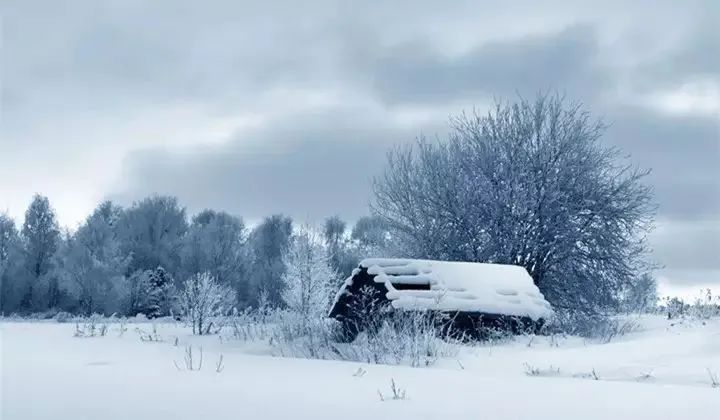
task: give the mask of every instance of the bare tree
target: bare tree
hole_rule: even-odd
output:
[[[593,120],[584,108],[556,95],[541,95],[533,102],[522,99],[513,104],[500,103],[486,115],[462,115],[452,120],[453,129],[448,141],[429,142],[422,139],[412,146],[396,148],[389,153],[386,172],[375,183],[374,211],[387,222],[410,256],[441,259],[513,264],[524,266],[552,304],[561,309],[601,312],[616,307],[622,291],[647,268],[645,235],[651,229],[654,211],[651,190],[641,182],[648,171],[638,169],[621,160],[620,151],[599,142],[605,128],[602,122]]]
[[[644,312],[656,309],[658,302],[657,283],[654,277],[648,273],[643,273],[626,291],[623,299],[625,308],[627,311],[636,312]]]
[[[284,303],[292,310],[298,313],[306,320],[312,317],[319,317],[327,311],[333,291],[333,284],[337,276],[331,265],[331,261],[321,244],[319,236],[314,231],[307,227],[303,227],[292,239],[291,246],[284,259],[286,267],[286,271],[282,277],[284,285],[282,296]]]
[[[206,272],[196,274],[184,282],[183,289],[180,295],[181,310],[187,322],[192,326],[193,334],[203,335],[210,334],[217,325],[217,318],[229,314],[232,310],[235,299],[235,293],[229,286],[217,284],[216,279]]]

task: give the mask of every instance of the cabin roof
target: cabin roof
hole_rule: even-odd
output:
[[[406,259],[369,258],[360,262],[359,266],[345,282],[336,296],[334,307],[342,302],[350,293],[349,288],[362,268],[366,270],[376,284],[384,286],[385,295],[394,308],[412,310],[430,310],[471,312],[528,317],[534,320],[550,317],[553,312],[550,305],[536,286],[527,271],[522,267],[513,265]]]

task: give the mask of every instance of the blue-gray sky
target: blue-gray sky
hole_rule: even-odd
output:
[[[626,150],[637,164],[654,169],[651,178],[659,205],[658,228],[653,237],[663,287],[687,291],[714,284],[720,287],[720,5],[717,1],[503,1],[317,1],[301,2],[85,0],[64,1],[10,0],[2,4],[0,183],[0,208],[20,220],[33,192],[48,194],[63,225],[76,226],[99,201],[109,196],[125,204],[153,192],[177,195],[191,212],[207,207],[224,209],[253,221],[273,212],[284,212],[307,221],[336,213],[350,220],[367,213],[371,177],[380,172],[388,146],[413,140],[418,134],[444,136],[449,116],[474,107],[481,110],[497,98],[531,95],[540,90],[557,90],[583,103],[610,124],[605,140]]]

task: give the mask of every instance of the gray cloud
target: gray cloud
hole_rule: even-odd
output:
[[[244,132],[223,145],[180,153],[157,150],[139,152],[129,157],[116,198],[126,203],[148,194],[161,193],[178,195],[192,212],[208,207],[225,209],[251,219],[258,219],[273,213],[287,213],[301,220],[320,220],[335,213],[351,219],[368,214],[371,179],[382,171],[386,151],[389,145],[410,140],[419,133],[387,122],[378,116],[368,115],[364,109],[352,108],[338,108],[314,113],[304,113],[274,121],[263,129]],[[436,125],[428,129],[435,131],[442,128]]]
[[[711,116],[693,115],[669,115],[634,107],[617,106],[609,110],[605,118],[610,125],[606,133],[607,141],[619,147],[625,152],[631,154],[631,160],[642,167],[653,169],[648,180],[654,187],[659,207],[660,216],[680,220],[709,218],[720,214],[720,129],[717,119]]]
[[[390,49],[375,65],[375,87],[380,97],[388,103],[456,100],[460,98],[473,99],[490,95],[512,96],[517,92],[525,95],[555,88],[571,91],[577,96],[585,98],[608,86],[608,75],[600,71],[596,58],[598,50],[594,32],[590,26],[573,26],[557,33],[537,35],[485,43],[461,55],[449,57],[425,44],[415,43]]]
[[[676,87],[681,84],[703,78],[715,80],[720,85],[720,36],[718,36],[718,18],[720,18],[720,2],[708,2],[708,9],[695,23],[691,31],[683,38],[681,42],[671,48],[666,54],[644,63],[638,71],[644,77],[639,77],[634,81],[637,87],[644,90],[652,90],[660,88]]]
[[[720,270],[720,260],[717,256],[720,245],[720,219],[688,222],[671,222],[662,224],[654,234],[655,256],[658,261],[675,270]]]

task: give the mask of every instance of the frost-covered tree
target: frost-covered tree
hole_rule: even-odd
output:
[[[623,299],[623,303],[626,310],[634,312],[645,312],[656,308],[658,304],[657,283],[654,277],[648,273],[643,273],[636,281],[629,285],[627,290]]]
[[[124,277],[130,258],[121,249],[116,230],[122,209],[111,202],[107,201],[100,204],[72,236],[63,245],[58,254],[58,273],[65,286],[76,299],[80,312],[87,314],[98,313],[112,313],[119,310],[120,299],[124,291]]]
[[[326,219],[323,227],[322,236],[331,266],[337,274],[337,279],[336,283],[342,282],[351,272],[358,262],[350,243],[346,235],[346,223],[338,216],[333,216]]]
[[[174,280],[170,274],[162,267],[158,267],[153,270],[138,270],[128,277],[125,283],[125,298],[123,304],[125,311],[128,315],[144,314],[149,318],[154,318],[168,316],[177,313],[178,295]]]
[[[147,283],[148,288],[147,293],[144,313],[150,318],[156,318],[171,315],[175,307],[176,294],[176,290],[172,276],[162,267],[158,267],[154,270],[150,270],[146,271]]]
[[[137,270],[127,277],[125,284],[125,299],[121,302],[124,308],[124,312],[128,315],[133,316],[141,313],[144,314],[148,311],[150,297],[153,290],[149,274],[151,270]]]
[[[183,247],[181,253],[181,258],[184,275],[188,276],[199,272],[208,272],[221,284],[231,285],[239,293],[241,300],[247,300],[249,291],[248,281],[246,276],[247,267],[244,249],[246,239],[245,228],[242,219],[223,212],[218,212],[211,210],[204,210],[193,217],[192,222],[183,240]]]
[[[486,115],[462,115],[453,120],[453,129],[447,141],[430,142],[421,140],[413,146],[397,148],[389,153],[387,170],[375,183],[374,211],[388,223],[409,256],[439,259],[515,264],[525,267],[546,297],[556,308],[591,313],[602,313],[617,308],[622,291],[647,269],[645,236],[652,226],[653,210],[651,190],[642,181],[647,172],[635,168],[622,159],[619,151],[600,142],[605,127],[580,106],[557,96],[541,95],[534,102],[523,99],[511,104],[500,103]]]
[[[53,279],[48,275],[53,267],[53,258],[60,242],[60,232],[54,211],[51,206],[47,197],[36,194],[26,212],[21,234],[24,249],[25,275],[26,281],[20,306],[20,310],[29,311],[41,309],[40,299],[47,306],[54,306],[57,300],[58,289]],[[38,290],[43,281],[47,282],[47,289],[43,291]]]
[[[291,310],[299,314],[306,320],[320,316],[327,312],[331,297],[335,290],[334,285],[337,275],[331,265],[331,261],[321,243],[319,236],[310,227],[303,227],[293,236],[291,245],[284,259],[286,270],[282,277],[284,286],[282,293],[282,298],[286,306]]]
[[[0,214],[0,313],[4,313],[17,310],[20,299],[21,286],[23,262],[23,255],[21,241],[14,220],[6,214]]]
[[[392,244],[391,238],[390,227],[387,222],[380,217],[376,216],[364,216],[357,220],[351,232],[351,238],[355,244],[356,252],[360,259],[371,257],[391,257],[395,255]]]
[[[181,311],[186,321],[192,326],[193,334],[204,335],[211,333],[217,325],[217,318],[228,315],[232,312],[234,303],[236,299],[234,292],[229,286],[218,284],[214,278],[208,272],[193,275],[184,282],[179,298]]]
[[[292,219],[282,215],[274,215],[267,218],[252,231],[249,240],[250,271],[249,278],[253,288],[253,295],[249,303],[256,305],[260,296],[264,294],[267,298],[267,303],[273,307],[281,306],[283,302],[281,296],[283,285],[282,276],[285,271],[285,266],[282,258],[289,248],[292,231]]]
[[[132,260],[128,268],[128,272],[133,272],[137,270],[153,270],[160,266],[168,268],[174,276],[180,265],[180,251],[182,244],[181,240],[187,229],[187,223],[185,209],[180,206],[176,197],[154,195],[135,203],[123,213],[120,219],[118,232],[123,252],[132,255]]]

